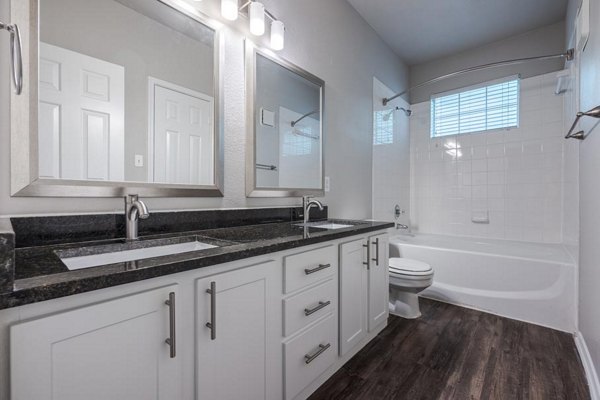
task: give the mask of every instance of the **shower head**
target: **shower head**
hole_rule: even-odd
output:
[[[388,121],[392,114],[396,111],[400,110],[404,112],[407,117],[410,117],[412,114],[412,110],[403,108],[403,107],[396,106],[396,107],[383,116],[383,120],[386,121]]]

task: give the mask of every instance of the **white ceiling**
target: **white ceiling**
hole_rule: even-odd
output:
[[[347,0],[405,62],[410,65],[418,64],[451,54],[473,48],[563,20],[566,14],[567,0]]]

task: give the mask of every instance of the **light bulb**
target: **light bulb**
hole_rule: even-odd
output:
[[[221,13],[223,17],[224,18],[231,21],[236,20],[238,16],[238,1],[236,0],[221,0]]]
[[[275,20],[271,24],[271,48],[274,50],[282,50],[284,47],[284,36],[285,28],[283,22]]]
[[[265,31],[264,13],[265,9],[263,4],[259,2],[251,2],[249,6],[250,31],[253,35],[259,36],[263,35]]]

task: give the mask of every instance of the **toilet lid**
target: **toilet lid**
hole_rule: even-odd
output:
[[[408,275],[427,275],[431,273],[432,269],[430,265],[424,262],[416,260],[404,258],[389,258],[389,269],[391,273],[401,274]]]

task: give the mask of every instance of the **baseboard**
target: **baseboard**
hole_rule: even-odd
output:
[[[597,373],[587,346],[584,338],[581,332],[576,332],[574,335],[575,344],[584,368],[586,375],[590,392],[591,400],[600,400],[600,384]]]

